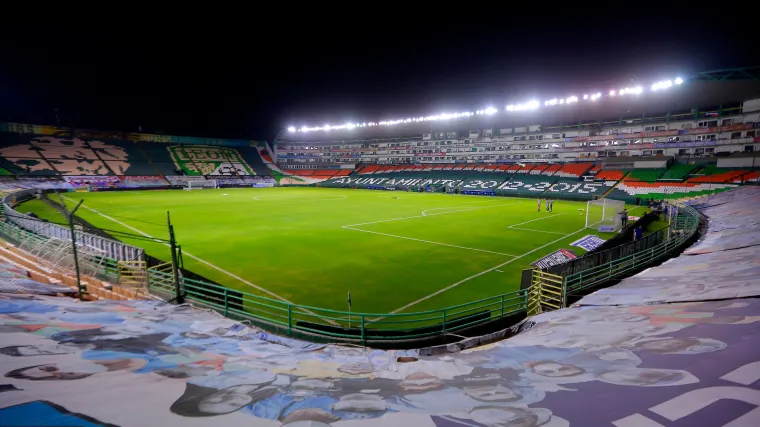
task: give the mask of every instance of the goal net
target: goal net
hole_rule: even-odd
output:
[[[217,189],[217,180],[192,180],[186,182],[186,186],[184,188],[185,191],[200,189]]]
[[[623,201],[614,200],[603,198],[604,199],[592,200],[587,203],[586,212],[586,228],[591,228],[596,229],[601,232],[614,232],[619,230],[622,224],[621,215],[625,205]]]

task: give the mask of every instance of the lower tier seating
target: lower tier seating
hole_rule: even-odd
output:
[[[651,198],[656,200],[665,199],[671,199],[689,197],[696,197],[715,193],[728,190],[737,186],[729,184],[691,183],[669,183],[623,182],[616,186],[607,197],[618,200],[623,200],[629,203],[635,203],[637,198],[644,200]]]
[[[637,169],[630,172],[624,179],[626,181],[633,181],[654,182],[664,174],[667,169],[663,168],[661,169]]]
[[[703,175],[689,178],[686,182],[695,183],[727,183],[734,182],[741,179],[743,175],[747,174],[752,171],[748,168],[721,168],[709,166],[697,172],[698,175]]]

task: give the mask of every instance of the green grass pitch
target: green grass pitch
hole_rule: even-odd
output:
[[[229,287],[269,297],[274,295],[297,304],[341,310],[347,309],[347,292],[352,292],[353,311],[375,313],[420,311],[442,308],[518,289],[522,270],[541,257],[563,247],[582,255],[583,250],[568,244],[588,234],[606,235],[584,228],[585,217],[580,211],[587,203],[556,200],[553,213],[537,212],[536,199],[318,188],[273,188],[269,189],[227,189],[184,191],[153,191],[65,193],[69,207],[81,198],[85,201],[78,215],[98,227],[167,239],[166,212],[170,210],[178,241],[185,252],[185,267]],[[19,212],[32,212],[61,224],[64,218],[37,199],[21,205]],[[159,242],[121,239],[141,247],[155,257],[170,260],[170,249]],[[644,214],[643,208],[628,207],[632,215]]]

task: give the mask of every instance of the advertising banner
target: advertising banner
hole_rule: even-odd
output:
[[[571,251],[566,249],[560,249],[530,264],[541,269],[545,269],[557,265],[559,265],[574,259],[578,257]]]
[[[591,251],[597,248],[603,244],[605,240],[595,235],[586,235],[580,239],[570,243],[570,245],[582,248],[587,251]]]

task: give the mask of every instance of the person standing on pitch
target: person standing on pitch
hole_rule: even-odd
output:
[[[549,212],[550,211],[549,206],[549,200],[547,197],[545,200],[546,212]]]
[[[622,212],[621,213],[621,221],[622,227],[625,227],[627,224],[628,218],[628,214],[627,209],[624,208]]]
[[[540,212],[541,208],[540,210],[541,206],[541,202],[540,197],[538,200],[537,198],[538,206],[538,212]]]
[[[554,201],[555,200],[551,199],[549,201],[549,212],[552,212],[553,210],[553,205]]]

